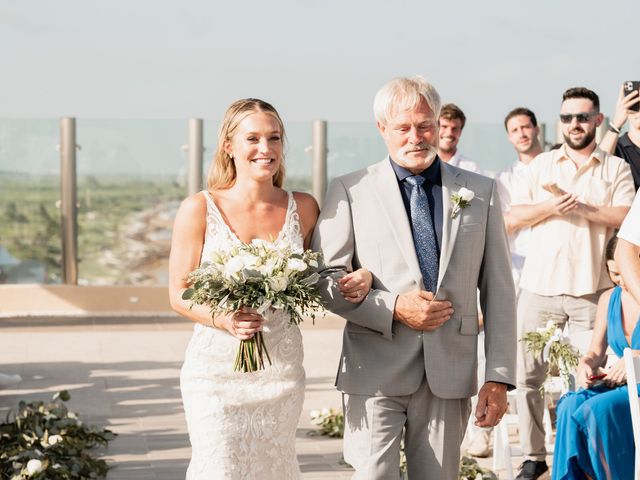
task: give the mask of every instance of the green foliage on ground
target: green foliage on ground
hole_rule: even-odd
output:
[[[15,480],[29,479],[38,480],[63,480],[97,478],[104,478],[109,468],[104,460],[93,457],[88,451],[98,446],[106,446],[116,435],[109,430],[83,423],[75,413],[69,411],[64,402],[69,400],[70,396],[66,390],[53,395],[53,401],[47,403],[40,401],[27,403],[20,402],[17,411],[13,416],[9,414],[6,422],[0,424],[0,479]]]

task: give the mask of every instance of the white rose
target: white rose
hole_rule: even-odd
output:
[[[469,202],[473,199],[475,195],[474,192],[468,189],[463,187],[458,192],[459,195],[463,201]]]
[[[306,270],[308,266],[307,265],[303,260],[295,258],[292,258],[287,261],[287,269],[291,271],[302,271]]]
[[[28,476],[32,476],[36,474],[41,472],[43,469],[43,465],[41,461],[37,459],[30,459],[26,466],[26,472]]]
[[[270,287],[274,292],[278,292],[282,291],[286,289],[288,285],[288,279],[284,276],[277,276],[275,277],[269,278],[268,281]]]
[[[318,410],[311,410],[309,414],[312,419],[319,416],[320,415],[320,411]]]
[[[263,276],[267,277],[271,276],[273,272],[276,265],[276,260],[272,259],[269,259],[266,263],[256,268]]]
[[[227,278],[233,277],[239,273],[244,267],[244,261],[240,256],[236,256],[231,258],[224,266],[224,273]]]
[[[250,268],[255,267],[258,262],[259,264],[259,259],[257,256],[250,254],[244,254],[237,257],[241,259],[245,268]]]
[[[324,416],[330,415],[331,411],[330,409],[325,407],[326,408],[322,408],[321,413]]]

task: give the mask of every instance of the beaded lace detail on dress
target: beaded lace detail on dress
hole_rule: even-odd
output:
[[[295,433],[303,402],[305,375],[302,365],[303,355],[302,339],[298,327],[289,323],[289,316],[278,310],[270,310],[265,314],[264,335],[272,362],[265,370],[253,373],[234,372],[232,368],[240,341],[226,331],[197,324],[185,355],[185,361],[181,373],[181,388],[192,449],[192,456],[186,480],[237,479],[298,479],[300,474],[295,452]],[[207,226],[202,256],[204,262],[213,251],[230,248],[241,242],[228,226],[208,192],[203,192],[207,200]],[[304,249],[296,203],[292,194],[288,193],[288,205],[284,224],[278,236],[272,243],[276,246],[290,245],[296,249]]]

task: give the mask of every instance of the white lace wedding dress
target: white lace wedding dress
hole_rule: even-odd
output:
[[[289,323],[289,317],[281,311],[271,310],[265,314],[264,337],[272,363],[265,362],[265,370],[252,373],[233,372],[234,364],[240,341],[226,331],[197,324],[186,351],[180,379],[183,401],[192,449],[192,457],[186,476],[187,480],[235,479],[239,480],[260,479],[298,479],[300,474],[295,451],[295,433],[303,403],[305,379],[302,338],[298,327]],[[203,192],[207,200],[207,226],[202,256],[204,262],[213,251],[229,248],[240,241],[227,225],[208,192]],[[284,225],[274,245],[290,244],[297,248],[304,248],[294,196],[289,192],[288,206]]]

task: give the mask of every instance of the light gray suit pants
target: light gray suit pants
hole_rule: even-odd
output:
[[[400,445],[404,426],[405,432],[405,449],[409,479],[458,480],[460,448],[470,410],[470,399],[441,399],[432,394],[425,377],[416,393],[400,396],[376,396],[343,394],[343,406],[345,415],[344,457],[356,470],[353,480],[397,480],[399,475]]]

